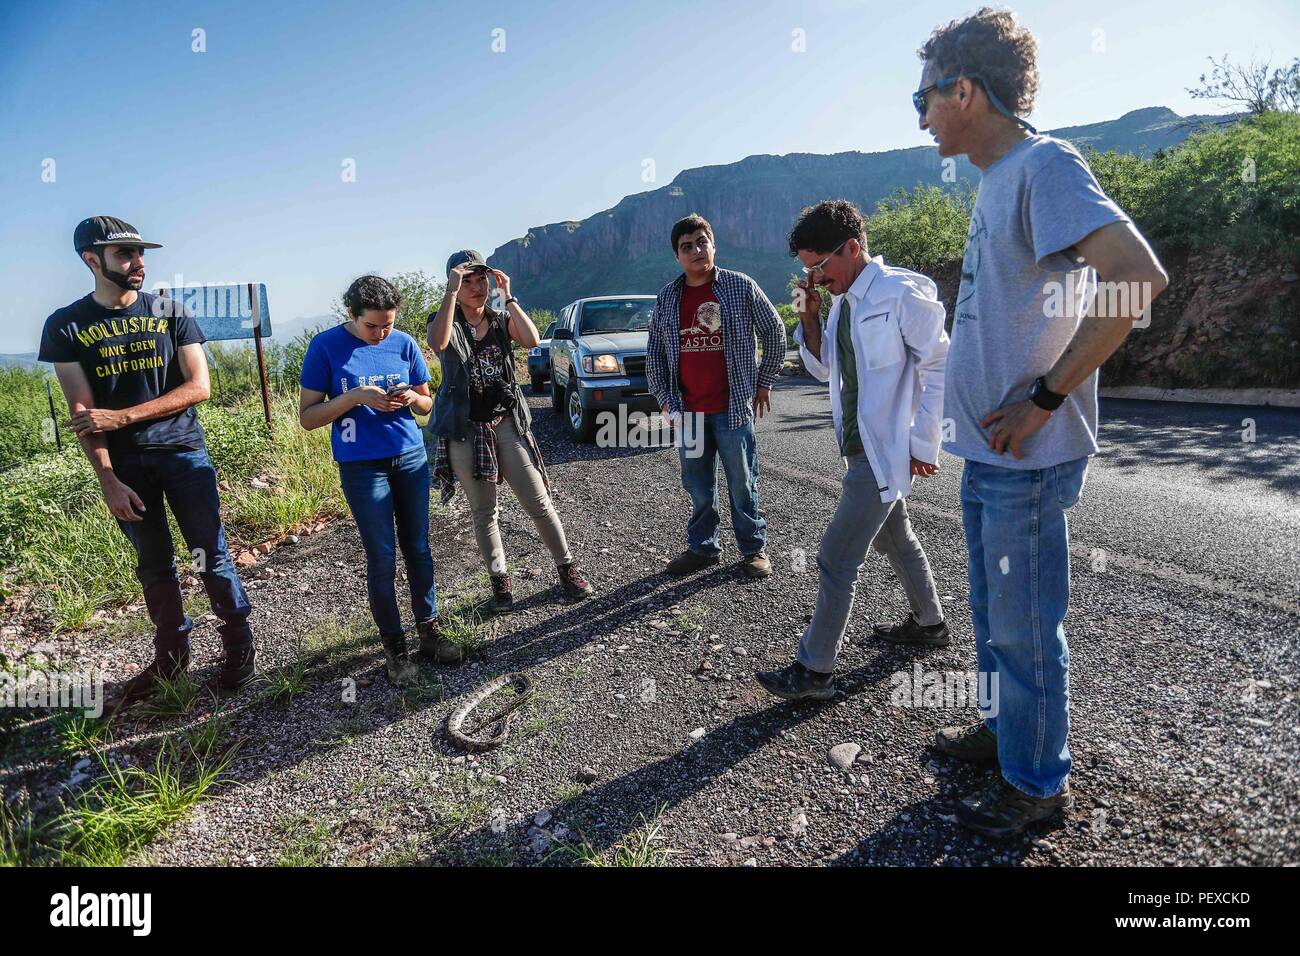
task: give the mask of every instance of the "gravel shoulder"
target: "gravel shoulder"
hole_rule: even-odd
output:
[[[1300,617],[1286,595],[1251,596],[1112,551],[1116,560],[1097,571],[1087,556],[1107,539],[1094,528],[1076,540],[1070,632],[1075,807],[1063,820],[1001,844],[970,836],[953,819],[954,800],[986,780],[986,771],[951,765],[927,750],[936,728],[973,719],[973,710],[895,704],[896,675],[975,668],[965,587],[965,557],[956,498],[933,488],[917,498],[913,523],[931,558],[955,634],[950,648],[919,653],[870,642],[871,623],[905,615],[905,600],[883,558],[868,556],[839,668],[841,693],[830,704],[799,706],[771,700],[751,678],[755,670],[788,662],[816,598],[816,545],[837,501],[834,453],[809,382],[783,380],[774,401],[778,414],[760,427],[760,487],[776,574],[765,582],[743,580],[725,522],[723,565],[684,579],[665,578],[662,565],[684,545],[686,498],[671,449],[607,451],[572,444],[542,397],[532,397],[536,425],[570,544],[598,591],[588,602],[566,603],[542,545],[510,493],[503,494],[502,533],[516,581],[516,611],[493,620],[485,644],[463,668],[424,667],[425,688],[402,696],[388,686],[367,612],[360,542],[349,520],[277,550],[250,575],[264,669],[291,665],[324,627],[334,642],[305,669],[305,689],[284,707],[247,690],[222,704],[239,749],[224,784],[135,859],[165,865],[310,863],[548,865],[618,857],[650,844],[672,865],[1018,865],[1277,864],[1297,862],[1297,640]],[[455,750],[441,733],[444,720],[462,696],[500,672],[528,671],[537,686],[503,748],[474,757]],[[467,512],[460,496],[433,518],[432,538],[441,601],[464,600],[485,587]],[[138,632],[111,640],[74,636],[61,640],[58,653],[117,675],[149,659],[149,638]],[[20,750],[0,772],[0,787],[53,797],[67,781],[71,762]],[[124,762],[145,760],[158,740],[208,716],[206,703],[184,720],[125,725],[110,751]],[[207,619],[194,636],[201,677],[214,665],[218,641]],[[859,748],[844,770],[829,757],[843,743]]]

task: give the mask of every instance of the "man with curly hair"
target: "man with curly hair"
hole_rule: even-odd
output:
[[[817,558],[820,579],[815,611],[801,641],[795,661],[782,670],[758,673],[755,678],[773,695],[787,700],[828,699],[835,694],[833,673],[853,603],[859,569],[872,546],[889,560],[907,595],[912,612],[901,625],[876,625],[877,637],[912,646],[946,646],[951,639],[926,555],[912,530],[905,501],[915,477],[936,475],[941,429],[944,366],[948,347],[944,306],[938,301],[936,284],[924,275],[887,265],[880,255],[869,259],[863,216],[849,201],[825,201],[802,211],[789,237],[789,252],[801,260],[805,277],[795,296],[801,321],[794,334],[807,370],[815,377],[830,384],[833,423],[846,468],[837,509],[820,542]],[[833,294],[827,327],[820,326],[821,285]]]
[[[953,429],[943,448],[967,460],[960,485],[978,669],[996,692],[980,723],[938,732],[935,748],[946,755],[999,766],[998,782],[958,803],[959,822],[988,836],[1010,836],[1070,805],[1068,649],[1063,625],[1069,598],[1069,545],[1066,513],[1079,499],[1090,454],[1097,452],[1097,369],[1121,344],[1138,318],[1167,284],[1165,270],[1128,216],[1101,189],[1085,162],[1070,144],[1038,133],[1021,117],[1032,110],[1039,85],[1036,40],[1009,11],[984,7],[971,17],[937,28],[919,52],[924,67],[914,99],[921,129],[932,133],[942,157],[965,155],[983,174],[966,244],[947,367],[944,414]],[[1099,280],[1133,294],[1097,295]]]

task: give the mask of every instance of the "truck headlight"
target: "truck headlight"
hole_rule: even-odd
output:
[[[619,370],[617,358],[614,354],[602,354],[593,356],[585,355],[582,359],[582,364],[584,371],[590,374],[616,374]]]

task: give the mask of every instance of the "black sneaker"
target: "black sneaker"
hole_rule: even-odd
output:
[[[510,611],[513,607],[512,579],[508,573],[497,575],[490,575],[491,585],[493,594],[492,605],[493,610],[500,612]]]
[[[942,754],[969,762],[978,763],[995,763],[998,759],[998,750],[997,737],[982,720],[975,724],[962,727],[946,727],[937,732],[933,745],[935,750]]]
[[[177,651],[169,652],[157,651],[154,660],[141,672],[118,686],[109,702],[115,708],[135,702],[151,696],[161,681],[174,681],[187,671],[190,663],[190,652],[188,646]]]
[[[418,670],[409,657],[406,645],[405,633],[392,637],[382,637],[387,677],[392,684],[398,687],[409,687],[418,680]]]
[[[1000,778],[994,784],[958,801],[956,815],[959,822],[966,827],[988,837],[1003,838],[1017,835],[1030,825],[1053,816],[1057,813],[1072,806],[1073,799],[1067,782],[1061,793],[1051,797],[1041,798],[1028,795]]]
[[[688,574],[720,562],[720,554],[705,555],[688,549],[668,563],[665,569],[666,574],[677,576]]]
[[[465,660],[465,649],[442,634],[437,617],[416,623],[419,638],[419,652],[423,658],[438,664],[459,664]]]
[[[813,700],[828,700],[834,697],[836,691],[833,674],[825,674],[812,671],[796,661],[784,669],[777,671],[759,672],[755,674],[756,680],[774,696],[790,701]]]
[[[217,687],[224,691],[235,691],[249,683],[254,678],[256,667],[256,644],[249,638],[228,644],[223,641],[224,653],[217,679]]]
[[[557,566],[557,570],[561,585],[567,597],[572,601],[579,601],[591,595],[594,590],[573,560],[566,564]]]
[[[917,623],[913,615],[909,613],[908,617],[903,623],[895,625],[885,624],[877,624],[873,626],[873,634],[878,638],[897,644],[932,646],[938,647],[947,646],[951,639],[951,632],[945,620],[934,625],[922,626]]]

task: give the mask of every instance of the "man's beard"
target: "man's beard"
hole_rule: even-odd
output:
[[[132,285],[133,279],[131,275],[110,269],[101,253],[100,259],[101,263],[101,272],[105,277],[125,291],[137,291],[142,287],[144,277],[143,272],[140,273],[138,282]]]

